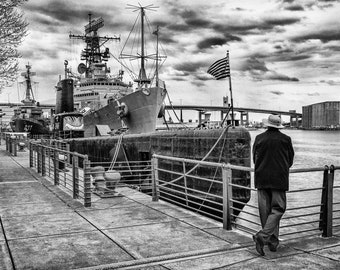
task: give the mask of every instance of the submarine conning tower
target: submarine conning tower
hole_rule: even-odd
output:
[[[56,87],[56,92],[57,90],[56,97],[56,102],[55,113],[57,114],[67,112],[73,112],[74,110],[74,100],[73,98],[74,84],[72,79],[64,79],[59,81]]]

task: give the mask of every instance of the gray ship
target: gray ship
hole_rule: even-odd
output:
[[[136,90],[131,83],[123,83],[123,71],[120,70],[116,77],[110,75],[110,70],[107,66],[107,61],[111,54],[108,48],[102,49],[103,44],[110,40],[116,40],[120,38],[116,37],[98,36],[98,30],[104,26],[104,22],[103,18],[93,19],[89,13],[89,22],[85,27],[85,34],[81,35],[76,35],[70,34],[70,38],[83,40],[87,45],[81,54],[81,59],[86,62],[78,65],[78,75],[71,76],[75,79],[74,95],[73,96],[75,109],[83,114],[84,132],[85,137],[110,134],[125,130],[129,133],[134,134],[146,133],[155,131],[157,118],[161,115],[163,102],[166,95],[166,90],[164,84],[161,87],[157,75],[152,79],[147,78],[145,70],[145,60],[150,58],[144,54],[144,42],[141,43],[140,53],[134,58],[139,61],[140,69],[138,77],[134,80],[137,84]],[[141,23],[144,24],[144,9],[140,7]],[[156,60],[158,62],[157,56],[153,56]],[[143,36],[145,33],[139,33]]]

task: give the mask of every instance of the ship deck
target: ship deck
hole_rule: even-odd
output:
[[[221,223],[162,201],[153,202],[149,196],[128,188],[119,188],[120,197],[102,199],[94,195],[92,207],[86,208],[29,168],[28,152],[18,152],[18,156],[11,156],[5,149],[5,145],[0,145],[0,219],[2,228],[0,232],[0,269],[187,269],[331,269],[340,269],[340,229],[335,230],[332,238],[306,237],[282,242],[277,252],[271,252],[265,247],[266,256],[262,257],[257,254],[254,244],[250,236],[236,230],[229,231],[223,230]]]

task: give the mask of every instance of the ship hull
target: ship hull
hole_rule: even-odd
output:
[[[32,135],[47,134],[51,133],[50,132],[49,128],[39,121],[34,119],[26,119],[16,118],[11,120],[10,125],[13,131],[16,132],[28,132]]]
[[[128,128],[128,133],[135,134],[147,133],[155,131],[157,118],[162,107],[163,102],[166,95],[166,90],[158,87],[154,87],[141,91],[137,91],[129,94],[91,113],[84,116],[84,126],[85,130],[84,137],[90,137],[98,135],[97,127],[101,125],[105,125],[109,127],[110,130],[117,130],[125,126]],[[123,105],[124,109],[121,109]]]

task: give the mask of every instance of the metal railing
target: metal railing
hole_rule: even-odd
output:
[[[6,151],[8,151],[11,155],[16,156],[18,151],[23,151],[25,147],[27,147],[29,142],[28,133],[22,132],[5,132],[0,135],[5,139],[6,145]]]
[[[223,222],[223,228],[230,230],[234,227],[249,233],[257,232],[261,227],[258,211],[256,189],[246,185],[236,184],[234,180],[234,174],[238,171],[253,173],[253,168],[226,164],[171,157],[154,154],[152,160],[153,198],[154,202],[160,198]],[[309,235],[313,232],[318,235],[322,230],[322,236],[327,237],[332,236],[332,229],[340,226],[340,184],[334,185],[334,174],[340,167],[330,166],[326,167],[294,169],[290,170],[291,183],[295,182],[295,175],[303,178],[306,173],[306,180],[311,178],[317,179],[313,185],[305,181],[297,186],[293,185],[292,189],[287,192],[288,207],[281,221],[280,232],[280,237],[286,238]],[[208,167],[215,168],[216,172],[212,177],[204,177],[196,173],[201,167]],[[168,168],[175,167],[176,171]],[[177,170],[182,166],[182,171]],[[315,173],[320,175],[310,176]],[[161,164],[167,163],[167,167]],[[335,192],[337,196],[333,196]]]
[[[31,141],[29,145],[30,155],[29,162],[30,166],[36,169],[38,173],[45,177],[71,195],[75,199],[81,200],[86,207],[91,206],[91,195],[94,191],[99,196],[108,197],[114,193],[114,189],[118,186],[127,186],[151,195],[152,191],[152,182],[151,161],[139,161],[111,162],[94,162],[90,161],[87,155],[83,155],[75,152],[71,152],[69,144],[62,140],[55,140],[51,140]],[[109,172],[118,172],[120,180],[117,185],[115,180],[110,181],[106,179],[104,185],[106,185],[105,190],[106,194],[102,194],[96,190],[96,182],[97,178],[103,179],[104,173]]]
[[[90,162],[87,156],[69,151],[68,145],[63,141],[55,141],[30,142],[30,167],[35,167],[37,171],[70,194],[75,199],[82,200],[85,206],[91,206],[91,193],[93,189],[91,181],[93,170],[100,165],[104,171],[112,170],[117,171],[122,175],[119,185],[128,186],[152,195],[152,199],[156,201],[160,198],[170,202],[223,222],[223,228],[230,230],[234,227],[252,234],[261,228],[258,212],[256,189],[252,188],[248,181],[242,182],[239,172],[253,173],[253,168],[220,163],[201,161],[157,155],[153,155],[152,161],[116,162]],[[310,181],[302,181],[302,184],[292,187],[287,193],[288,206],[280,226],[280,237],[287,238],[321,233],[325,237],[332,236],[333,229],[340,226],[340,188],[339,177],[334,177],[340,167],[330,166],[325,167],[294,169],[290,169],[290,184],[295,183],[299,179],[314,179],[314,184]]]
[[[91,206],[91,163],[88,158],[88,156],[62,149],[64,144],[62,142],[58,143],[57,141],[52,142],[35,142],[31,141],[29,145],[29,166],[37,169],[37,172],[49,179],[53,184],[58,186],[74,198],[79,200],[87,207]]]

